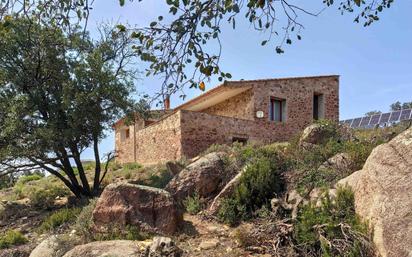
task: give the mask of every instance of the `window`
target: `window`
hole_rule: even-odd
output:
[[[324,104],[323,95],[321,94],[315,93],[313,97],[313,119],[316,120],[324,118]]]
[[[270,120],[273,121],[282,122],[286,120],[286,100],[282,99],[274,98],[272,98],[270,104]]]
[[[130,130],[128,127],[125,132],[125,135],[126,139],[130,137]]]
[[[130,136],[130,129],[128,128],[124,129],[122,129],[120,133],[121,139],[122,142],[129,138]]]

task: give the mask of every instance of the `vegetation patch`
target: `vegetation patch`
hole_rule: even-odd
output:
[[[200,198],[198,194],[194,194],[193,196],[190,196],[185,199],[183,203],[187,212],[193,215],[197,214],[198,213],[202,210],[202,203]]]
[[[81,212],[81,208],[64,208],[62,209],[57,211],[52,214],[45,219],[39,228],[39,232],[44,232],[51,231],[63,225],[68,225],[76,221],[77,217],[80,213]]]
[[[10,248],[10,247],[24,244],[28,242],[27,238],[20,232],[15,230],[9,230],[5,232],[0,234],[0,249]]]
[[[306,256],[374,256],[374,251],[371,242],[371,234],[368,228],[368,224],[361,221],[360,217],[355,213],[354,202],[354,195],[350,188],[346,187],[341,187],[337,189],[336,199],[332,199],[328,194],[321,198],[321,203],[318,208],[315,203],[311,203],[303,207],[299,212],[294,231],[294,237],[301,253]]]

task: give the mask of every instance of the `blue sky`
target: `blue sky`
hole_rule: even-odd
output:
[[[390,104],[396,101],[412,101],[412,28],[410,18],[410,11],[412,7],[412,1],[395,1],[391,8],[384,12],[381,16],[381,20],[369,27],[365,28],[359,24],[352,23],[354,16],[350,14],[341,15],[336,5],[323,11],[318,17],[302,16],[301,22],[306,26],[302,33],[302,39],[287,47],[285,53],[281,55],[275,54],[275,42],[261,47],[260,42],[266,38],[264,34],[253,30],[248,23],[242,21],[242,16],[238,17],[236,30],[232,30],[230,26],[224,26],[221,39],[223,47],[221,66],[223,70],[232,74],[233,80],[244,79],[253,79],[336,74],[340,76],[340,118],[345,119],[360,116],[371,110],[387,111]],[[115,22],[127,23],[131,25],[144,26],[160,15],[167,16],[167,10],[163,1],[143,0],[143,2],[128,2],[121,8],[116,0],[96,1],[91,16],[89,28],[93,34],[99,22]],[[143,78],[136,82],[136,87],[139,92],[153,93],[160,88],[161,80],[157,78]],[[114,149],[114,140],[112,132],[108,132],[108,138],[101,143],[102,153]],[[318,0],[304,6],[308,9],[315,12],[323,8],[322,1]],[[187,89],[185,92],[189,99],[201,93],[198,89]],[[177,96],[172,98],[172,107],[182,103]],[[219,83],[213,78],[207,85],[208,90]],[[92,153],[87,150],[83,158],[92,159]],[[294,2],[303,4],[303,0],[298,0]]]

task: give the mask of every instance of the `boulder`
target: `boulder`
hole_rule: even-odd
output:
[[[124,226],[129,225],[138,226],[140,230],[163,234],[173,234],[177,229],[179,224],[183,219],[182,214],[178,210],[176,203],[170,193],[164,190],[130,183],[120,182],[107,186],[96,203],[96,206],[93,212],[93,219],[94,223],[98,229],[103,228],[112,227],[116,225]]]
[[[129,257],[144,256],[147,243],[139,241],[117,240],[112,241],[98,241],[90,243],[84,245],[80,245],[75,247],[64,255],[64,257],[107,257],[111,256],[122,257]]]
[[[172,239],[167,237],[155,237],[154,239],[153,237],[153,242],[147,247],[145,256],[150,257],[178,257],[182,256],[183,252],[180,248],[178,248]]]
[[[228,182],[220,192],[213,200],[208,210],[209,214],[214,215],[216,215],[220,208],[223,199],[228,197],[232,195],[233,194],[235,189],[239,183],[240,181],[241,176],[246,169],[246,167],[244,167],[237,175]]]
[[[314,123],[305,128],[301,136],[299,141],[300,145],[304,146],[308,144],[311,145],[316,145],[321,144],[327,141],[331,136],[331,131],[327,129],[327,127],[317,123]]]
[[[356,172],[344,179],[338,182],[338,184],[351,186],[355,195],[355,210],[362,217],[370,222],[374,232],[373,240],[381,256],[384,257],[412,256],[412,151],[412,128],[409,128],[389,142],[376,147],[368,158],[362,170]]]
[[[74,236],[64,235],[54,235],[49,237],[44,240],[38,245],[36,247],[31,253],[29,257],[59,257],[63,256],[63,255],[77,244],[81,241],[80,240]]]
[[[213,196],[222,188],[225,182],[224,163],[222,159],[223,155],[222,153],[210,153],[200,158],[196,161],[190,164],[171,180],[168,184],[165,189],[173,195],[177,201],[181,202],[187,197],[197,193],[201,198],[205,198]]]
[[[338,153],[330,158],[321,165],[318,169],[320,171],[326,171],[331,170],[338,175],[343,175],[348,174],[352,172],[352,168],[354,164],[353,160],[352,159],[349,154],[345,153]]]

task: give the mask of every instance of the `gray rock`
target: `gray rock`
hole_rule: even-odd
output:
[[[355,195],[355,210],[360,216],[369,221],[374,230],[373,240],[379,252],[382,257],[401,256],[411,256],[412,252],[412,214],[411,216],[412,205],[412,128],[410,128],[396,137],[389,142],[376,147],[368,158],[362,170],[356,172],[338,182],[338,185],[348,185],[352,187]]]
[[[90,243],[84,245],[80,245],[75,247],[64,255],[64,257],[107,257],[111,256],[122,257],[131,257],[144,256],[145,252],[146,246],[143,242],[123,240],[115,240],[113,241],[98,241]]]
[[[184,169],[169,182],[165,189],[173,195],[177,201],[181,202],[187,197],[197,193],[202,198],[213,196],[218,193],[221,188],[225,176],[224,171],[224,163],[222,159],[222,153],[211,153],[202,157],[189,165]]]

